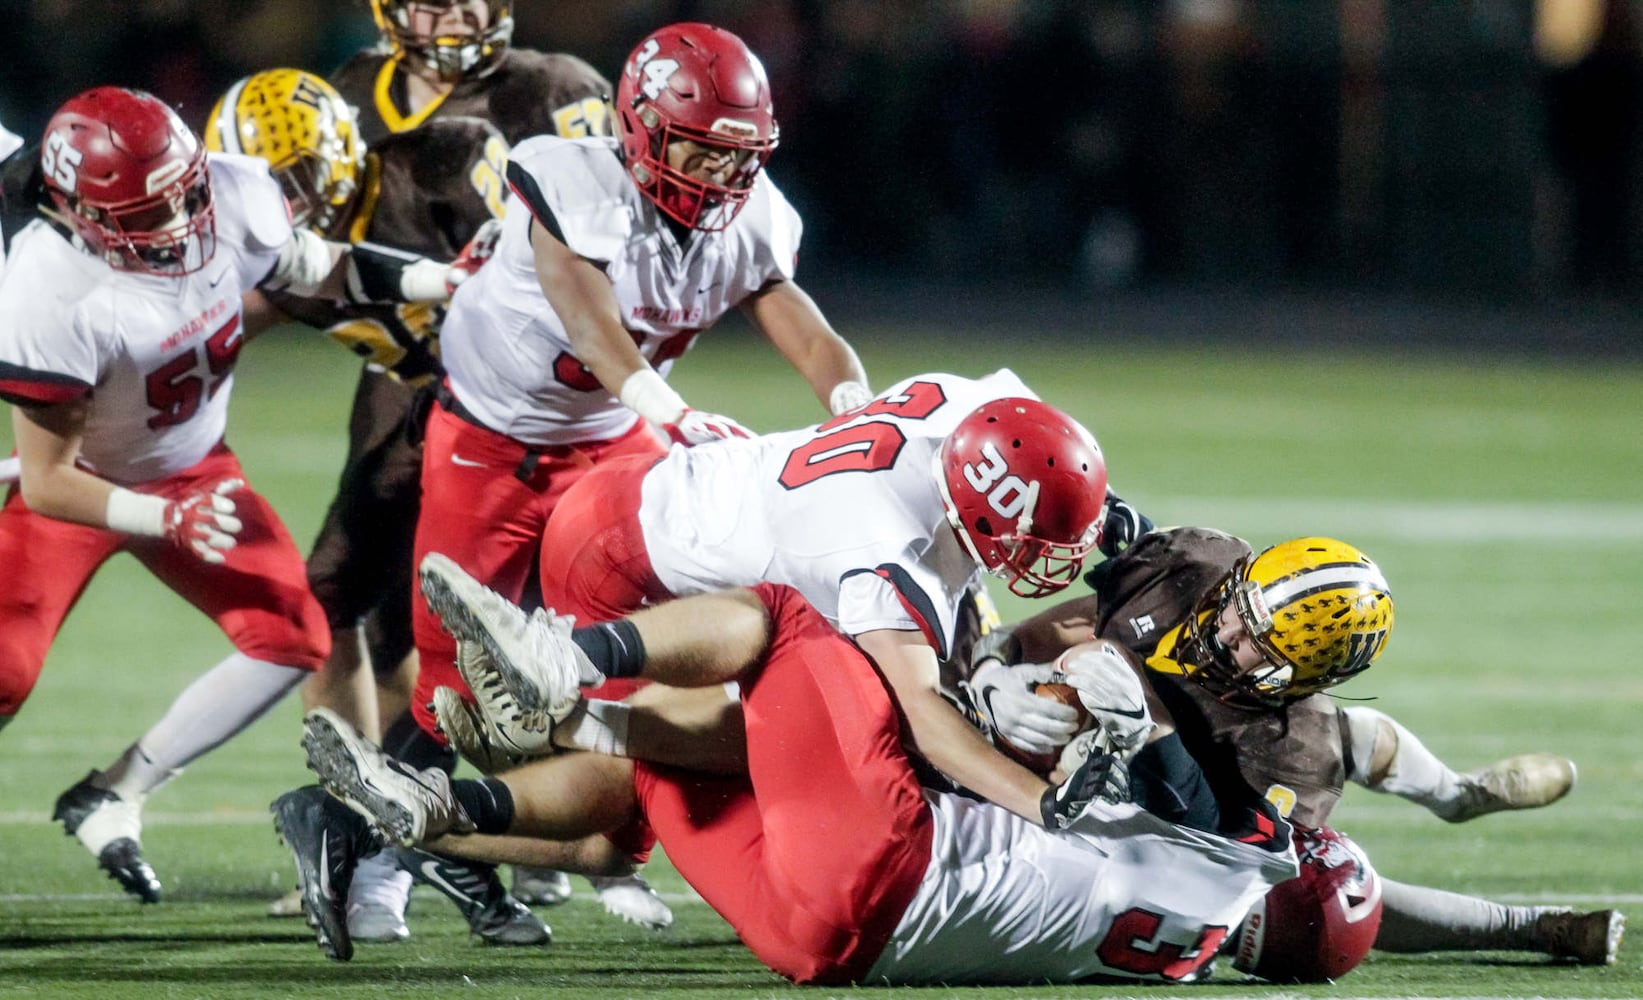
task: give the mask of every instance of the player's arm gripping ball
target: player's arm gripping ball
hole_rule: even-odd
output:
[[[1007,666],[996,660],[988,660],[975,672],[968,685],[971,700],[997,736],[996,744],[1003,753],[1032,770],[1046,774],[1054,765],[1061,748],[1087,723],[1088,715],[1079,704],[1075,692],[1059,682],[1059,675],[1051,664],[1024,664]]]
[[[1077,691],[1080,702],[1104,733],[1113,750],[1127,759],[1140,749],[1154,727],[1140,678],[1125,651],[1109,640],[1096,640],[1068,650],[1054,664],[1064,675],[1066,683]]]

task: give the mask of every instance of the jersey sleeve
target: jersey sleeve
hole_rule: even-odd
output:
[[[620,193],[609,189],[608,183],[631,184],[621,172],[595,170],[590,158],[616,154],[611,140],[588,140],[568,141],[543,136],[513,148],[506,171],[510,190],[529,210],[535,221],[579,256],[602,263],[617,259],[634,223]]]
[[[0,282],[0,314],[9,318],[0,328],[0,398],[17,405],[48,405],[68,402],[88,395],[98,382],[108,353],[96,336],[87,316],[97,300],[83,297],[80,290],[54,279],[37,265],[38,257],[24,249],[12,259],[4,280]],[[31,236],[45,240],[59,238],[40,222]]]
[[[211,154],[209,160],[219,231],[219,245],[227,242],[238,254],[238,275],[243,290],[251,290],[266,278],[277,262],[281,251],[292,238],[291,216],[282,191],[265,161],[259,158],[232,154]]]
[[[917,564],[888,563],[850,573],[841,581],[838,614],[838,627],[849,636],[877,630],[920,631],[941,660],[948,656],[953,630],[953,609],[947,606],[939,579]]]

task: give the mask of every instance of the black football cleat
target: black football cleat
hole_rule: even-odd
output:
[[[346,916],[348,895],[358,861],[381,848],[381,839],[363,819],[318,786],[308,786],[283,794],[271,804],[275,828],[295,858],[304,909],[309,926],[315,929],[320,948],[332,960],[349,961],[354,951]]]
[[[78,837],[83,826],[95,815],[104,835],[114,834],[94,848],[95,841],[80,836],[81,843],[96,856],[99,866],[127,892],[145,904],[159,903],[162,896],[162,886],[154,871],[142,857],[140,842],[140,806],[123,799],[112,791],[95,787],[91,782],[97,771],[92,771],[83,779],[62,793],[55,802],[52,820],[62,823],[66,834]]]
[[[456,904],[469,924],[472,935],[483,943],[508,946],[537,946],[551,943],[551,929],[525,905],[507,891],[494,864],[451,857],[415,848],[399,848],[400,864],[419,881],[432,886]]]

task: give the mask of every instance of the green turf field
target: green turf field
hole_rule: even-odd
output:
[[[1335,534],[1359,544],[1383,565],[1399,602],[1388,654],[1341,693],[1373,698],[1461,769],[1529,748],[1565,753],[1580,765],[1580,787],[1556,807],[1449,826],[1408,804],[1351,789],[1335,818],[1391,877],[1515,901],[1621,908],[1643,925],[1643,853],[1635,846],[1643,808],[1642,676],[1636,659],[1643,646],[1643,369],[1619,366],[1467,365],[1433,356],[1350,358],[1275,351],[1146,351],[1105,344],[1086,361],[1064,344],[955,343],[933,331],[852,331],[877,385],[932,368],[976,375],[1008,363],[1045,397],[1082,417],[1103,443],[1116,487],[1164,523],[1202,522],[1243,534],[1261,546],[1298,534]],[[654,936],[605,917],[583,882],[573,902],[546,912],[556,943],[542,950],[475,949],[454,909],[419,888],[410,914],[412,941],[361,947],[350,965],[327,963],[300,921],[266,919],[263,906],[293,881],[265,811],[270,798],[305,779],[294,699],[158,793],[148,802],[145,850],[169,892],[165,904],[144,909],[121,896],[84,851],[47,819],[55,795],[94,766],[104,766],[161,714],[175,692],[228,648],[210,625],[122,557],[104,569],[69,622],[25,711],[0,738],[0,997],[639,997],[762,997],[794,991],[761,967],[662,861],[649,873],[679,917],[672,931]],[[310,334],[271,335],[245,352],[229,440],[303,543],[313,536],[339,467],[355,362]],[[1333,988],[1246,987],[1230,970],[1191,996],[1643,997],[1643,927],[1636,927],[1617,967],[1581,970],[1522,955],[1375,956]],[[674,381],[695,405],[732,414],[761,431],[812,422],[821,410],[769,350],[737,334],[713,334],[680,366]],[[1011,997],[1150,994],[1159,990],[1018,988],[912,993]]]

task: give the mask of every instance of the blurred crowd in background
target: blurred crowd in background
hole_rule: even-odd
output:
[[[613,77],[633,40],[668,20],[708,20],[740,33],[768,66],[783,135],[770,171],[804,215],[806,284],[837,278],[965,287],[997,283],[1076,292],[1169,286],[1293,289],[1363,288],[1484,298],[1643,297],[1643,0],[562,0],[515,0],[516,45],[577,53]],[[37,132],[57,102],[105,81],[153,90],[198,125],[219,93],[240,74],[282,64],[328,73],[375,35],[365,0],[5,0],[7,36],[0,44],[0,119],[19,132]]]

